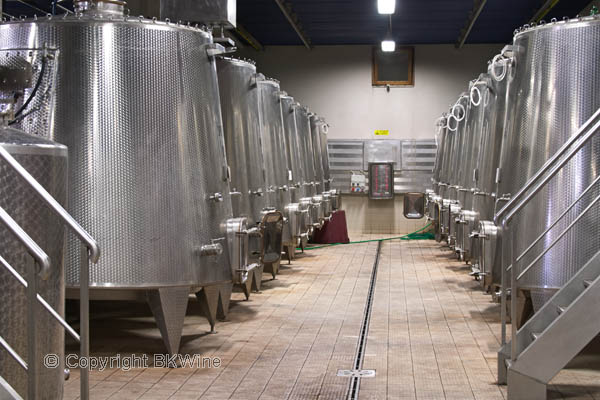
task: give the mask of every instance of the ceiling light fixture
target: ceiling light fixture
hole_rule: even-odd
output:
[[[394,0],[377,0],[378,12],[380,14],[394,14],[395,12],[396,1]]]
[[[395,50],[395,41],[386,39],[381,42],[381,50],[384,52],[394,52]]]
[[[382,40],[381,44],[381,48],[382,52],[394,52],[396,46],[395,41],[392,34],[392,19],[390,14],[389,21],[389,28],[387,33],[384,39]]]

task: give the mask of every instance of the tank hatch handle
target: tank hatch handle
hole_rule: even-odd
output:
[[[222,46],[227,49],[233,49],[229,52],[233,52],[237,50],[235,43],[232,38],[224,37],[214,37],[213,42],[218,44]]]
[[[234,48],[226,48],[220,44],[216,43],[211,43],[206,45],[206,51],[207,55],[209,58],[213,58],[220,55],[232,53],[236,51],[237,50],[234,46]]]
[[[515,52],[516,52],[517,46],[513,45],[505,45],[502,50],[501,53],[503,56],[508,57],[513,57]]]

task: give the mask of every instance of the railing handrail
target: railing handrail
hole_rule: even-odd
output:
[[[5,349],[14,360],[26,371],[28,370],[28,366],[26,361],[18,354],[2,336],[0,336],[0,346]]]
[[[552,230],[573,207],[600,181],[600,175],[598,175],[586,189],[578,196],[576,200],[571,203],[556,219],[556,220],[549,225],[529,246],[529,247],[522,252],[516,259],[516,263],[523,259],[526,254],[530,251]]]
[[[78,238],[82,245],[80,255],[80,332],[79,336],[80,350],[80,357],[84,359],[89,358],[89,262],[96,263],[100,256],[100,250],[97,242],[45,189],[6,149],[0,146],[0,158],[7,162],[20,177],[32,188],[41,199]],[[33,312],[28,314],[28,327],[34,326],[33,330],[28,328],[28,359],[36,359],[37,350],[35,344],[35,325]],[[41,297],[37,292],[35,277],[29,274],[31,280],[27,288],[29,309],[35,310],[35,306]],[[80,396],[82,400],[87,400],[89,396],[89,367],[81,368],[80,383]],[[36,363],[32,363],[28,371],[28,396],[35,399],[36,387]],[[49,273],[49,259],[46,268],[41,270]],[[3,209],[5,216],[11,217]],[[29,267],[32,272],[34,267]],[[34,261],[38,261],[35,256]]]
[[[38,302],[47,310],[56,321],[60,323],[77,342],[80,342],[80,337],[77,333],[54,309],[38,292],[37,297]],[[0,255],[0,265],[5,267],[19,282],[23,287],[27,288],[28,284],[26,280]]]
[[[40,267],[40,275],[44,280],[48,278],[50,267],[50,258],[41,248],[20,226],[0,205],[0,220],[7,228],[27,250],[29,253]]]
[[[570,231],[577,222],[583,218],[587,213],[600,199],[600,194],[591,203],[569,224],[566,229],[562,232],[553,240],[551,244],[544,249],[532,262],[517,275],[516,280],[518,281],[550,250]]]
[[[551,178],[555,176],[590,139],[600,128],[600,107],[579,129],[576,133],[567,140],[561,147],[515,195],[511,197],[509,201],[494,217],[494,222],[498,225],[503,217],[508,222],[527,204],[531,201],[534,196],[546,185]],[[551,170],[537,186],[522,201],[521,199],[536,183],[542,177],[549,171]],[[563,159],[560,158],[567,152],[567,156]],[[575,145],[574,149],[568,150]]]
[[[518,273],[513,266],[541,240],[598,181],[598,177],[584,190],[538,238],[533,240],[522,254],[517,257],[514,238],[510,233],[509,225],[513,217],[527,205],[550,181],[591,139],[600,129],[600,107],[559,149],[494,217],[495,223],[501,222],[502,231],[508,235],[510,256],[509,262],[505,262],[504,249],[502,260],[502,298],[501,315],[502,327],[501,340],[504,345],[506,341],[506,275],[511,269],[511,295],[514,301],[511,301],[510,314],[513,320],[517,318],[517,305],[515,300],[518,293],[519,280],[551,249],[563,238],[600,199],[599,195],[567,226],[549,246],[545,247],[541,253],[522,271]],[[514,362],[520,353],[517,344],[517,332],[521,330],[514,327],[511,331],[511,358]]]
[[[100,254],[100,250],[98,244],[93,238],[49,193],[45,189],[7,150],[0,146],[0,157],[5,160],[22,179],[31,187],[47,206],[51,208],[57,215],[70,229],[90,251],[90,259],[94,264],[98,261]]]

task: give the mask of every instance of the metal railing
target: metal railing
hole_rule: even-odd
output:
[[[28,378],[27,391],[29,399],[37,399],[37,350],[36,341],[37,331],[36,324],[37,306],[38,302],[61,324],[74,339],[80,343],[80,359],[89,359],[89,263],[97,263],[100,256],[100,250],[96,241],[73,218],[6,149],[0,146],[0,158],[5,161],[58,217],[77,237],[81,243],[80,270],[80,331],[79,335],[37,292],[37,269],[39,265],[41,279],[47,279],[50,271],[50,260],[48,256],[14,220],[5,210],[0,207],[0,220],[16,237],[25,247],[34,261],[27,264],[27,281],[0,256],[0,264],[10,272],[27,290],[27,302],[28,306],[27,321],[28,339],[27,337],[28,357],[28,364],[15,352],[5,340],[0,337],[0,344],[27,372]],[[80,368],[80,395],[81,399],[87,400],[89,396],[89,368]]]
[[[517,335],[518,331],[516,319],[517,313],[517,298],[519,282],[543,256],[547,254],[587,213],[595,205],[600,201],[600,196],[596,196],[574,220],[548,245],[519,273],[513,267],[535,248],[540,242],[590,191],[600,180],[600,176],[596,177],[593,181],[540,235],[531,242],[521,254],[517,255],[514,238],[510,231],[510,225],[514,217],[541,191],[594,136],[600,129],[600,109],[598,109],[579,129],[540,169],[497,213],[494,218],[496,225],[500,224],[502,231],[500,247],[502,252],[501,285],[501,317],[502,325],[501,340],[503,347],[506,343],[507,305],[507,274],[510,273],[510,282],[511,302],[510,313],[512,322],[511,337],[511,360],[515,361],[518,356]],[[504,241],[508,238],[508,244]]]

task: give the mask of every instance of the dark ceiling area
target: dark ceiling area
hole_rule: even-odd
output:
[[[548,22],[553,18],[574,17],[586,7],[591,0],[561,0],[554,2],[542,0],[396,0],[396,12],[392,17],[392,35],[398,44],[430,44],[457,43],[463,29],[469,24],[469,16],[481,1],[485,3],[467,38],[466,43],[509,43],[515,29],[531,21],[538,11],[550,3],[552,7],[542,18]],[[376,0],[237,0],[237,19],[242,33],[239,37],[253,37],[261,45],[303,45],[302,41],[282,11],[278,2],[285,6],[311,45],[372,44],[378,44],[387,33],[389,17],[377,13]],[[3,0],[3,12],[5,17],[43,15],[47,13],[63,14],[66,9],[72,10],[72,1],[34,0]],[[132,10],[132,15],[137,15],[136,10]]]
[[[389,17],[377,13],[376,0],[287,0],[307,36],[313,45],[358,44],[374,44],[379,43],[387,31]],[[392,17],[393,36],[399,44],[421,44],[456,43],[463,28],[467,25],[469,14],[474,8],[474,0],[396,0],[396,12]],[[505,43],[509,42],[515,29],[529,22],[539,9],[545,4],[547,0],[487,0],[479,17],[476,21],[466,43]],[[238,22],[263,45],[302,45],[301,41],[274,0],[247,0],[238,2]],[[591,0],[560,0],[544,18],[547,22],[552,18],[560,19],[564,16],[575,17]]]

